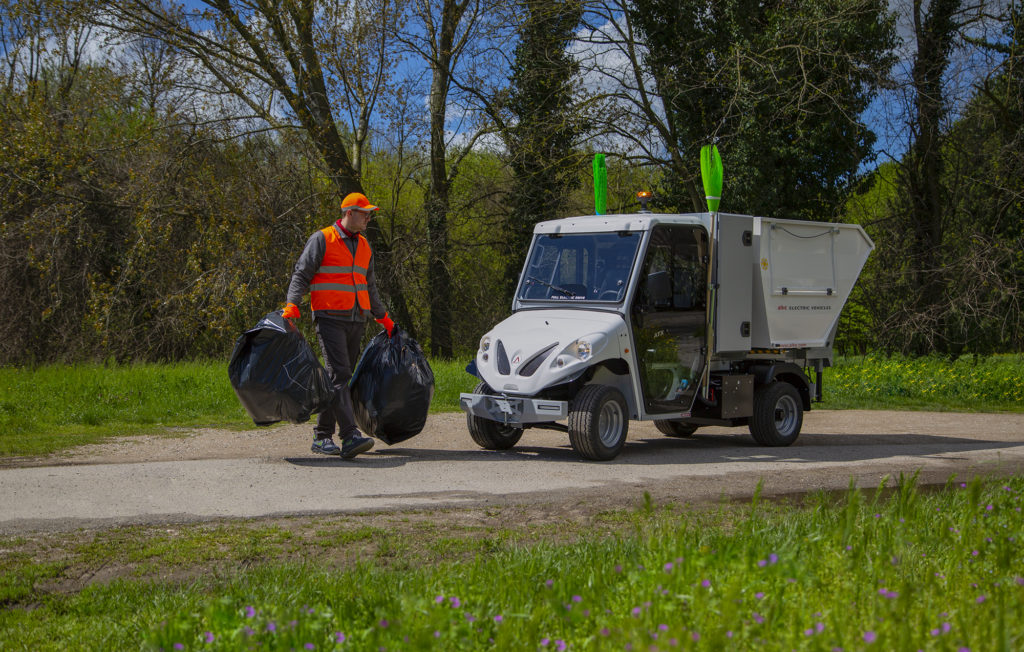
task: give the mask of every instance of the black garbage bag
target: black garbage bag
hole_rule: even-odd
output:
[[[420,433],[424,428],[434,390],[434,376],[420,345],[399,327],[391,338],[383,331],[374,337],[363,352],[349,383],[356,423],[363,432],[391,445],[404,441]]]
[[[228,369],[231,383],[240,401],[256,425],[269,425],[283,420],[298,424],[308,421],[311,415],[326,410],[333,399],[333,388],[328,375],[304,337],[291,321],[282,317],[281,310],[268,314],[252,329],[241,335],[236,341]]]

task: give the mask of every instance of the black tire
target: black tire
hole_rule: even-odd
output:
[[[698,429],[697,425],[690,424],[680,420],[655,420],[654,424],[659,431],[669,437],[682,438],[691,437]]]
[[[803,406],[799,391],[792,385],[783,381],[776,381],[756,389],[754,397],[754,410],[749,422],[749,430],[755,441],[761,445],[777,447],[788,446],[794,443],[798,437],[802,426]]]
[[[523,435],[523,429],[510,426],[488,419],[471,414],[467,414],[467,427],[474,442],[482,448],[489,450],[507,450],[515,446]],[[493,390],[484,382],[480,382],[474,390],[474,394],[493,394]]]
[[[627,438],[629,418],[627,404],[621,392],[613,387],[605,385],[588,385],[581,390],[572,402],[568,417],[568,429],[571,445],[578,454],[585,458],[595,460],[610,460],[617,456],[623,447]]]

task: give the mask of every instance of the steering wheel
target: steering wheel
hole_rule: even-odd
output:
[[[597,300],[618,300],[619,296],[619,290],[615,289],[616,290],[606,290],[600,293]]]

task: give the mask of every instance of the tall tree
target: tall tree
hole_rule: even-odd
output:
[[[581,157],[575,148],[586,127],[577,99],[579,63],[567,50],[582,17],[582,3],[578,0],[522,0],[525,18],[519,29],[519,41],[515,49],[507,101],[500,131],[507,149],[512,176],[511,205],[508,228],[510,253],[506,268],[506,281],[512,291],[535,224],[555,217],[566,203],[568,192],[578,179]]]
[[[424,209],[426,216],[428,240],[428,291],[430,299],[430,352],[436,356],[451,357],[453,353],[451,324],[453,315],[449,223],[452,185],[457,177],[460,163],[483,132],[475,128],[466,134],[449,126],[449,114],[456,77],[465,72],[484,37],[482,33],[487,25],[492,25],[499,14],[497,3],[490,0],[416,0],[411,7],[410,28],[400,37],[408,49],[424,62],[429,73],[427,104],[429,115],[429,179]],[[461,144],[452,146],[453,137],[461,138]]]
[[[872,269],[879,291],[866,298],[885,348],[913,354],[958,353],[974,338],[964,330],[966,322],[980,323],[973,317],[963,318],[964,312],[985,313],[979,289],[994,279],[987,264],[999,256],[979,255],[963,245],[973,239],[986,242],[990,236],[977,229],[971,214],[977,207],[964,207],[961,197],[974,194],[963,182],[978,158],[955,154],[959,146],[951,140],[958,113],[963,110],[953,93],[961,79],[951,68],[954,59],[962,63],[980,55],[969,35],[992,19],[987,12],[999,5],[985,0],[912,0],[905,8],[905,22],[909,27],[909,73],[900,81],[902,96],[907,98],[903,119],[907,133],[906,152],[896,163],[896,193],[881,221],[871,229],[879,246]],[[965,133],[972,127],[966,126],[958,131]]]
[[[869,157],[874,138],[861,118],[891,64],[892,26],[884,0],[771,1],[757,0],[636,0],[629,13],[648,51],[643,59],[664,113],[662,132],[670,164],[666,187],[671,203],[699,210],[702,204],[696,185],[696,150],[710,140],[716,140],[730,162],[727,201],[733,210],[795,218],[828,218],[838,214],[843,198],[860,165]]]

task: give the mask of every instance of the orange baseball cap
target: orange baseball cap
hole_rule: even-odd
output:
[[[355,209],[369,212],[379,210],[379,207],[371,204],[364,194],[360,193],[350,193],[341,201],[341,209],[344,210]]]

